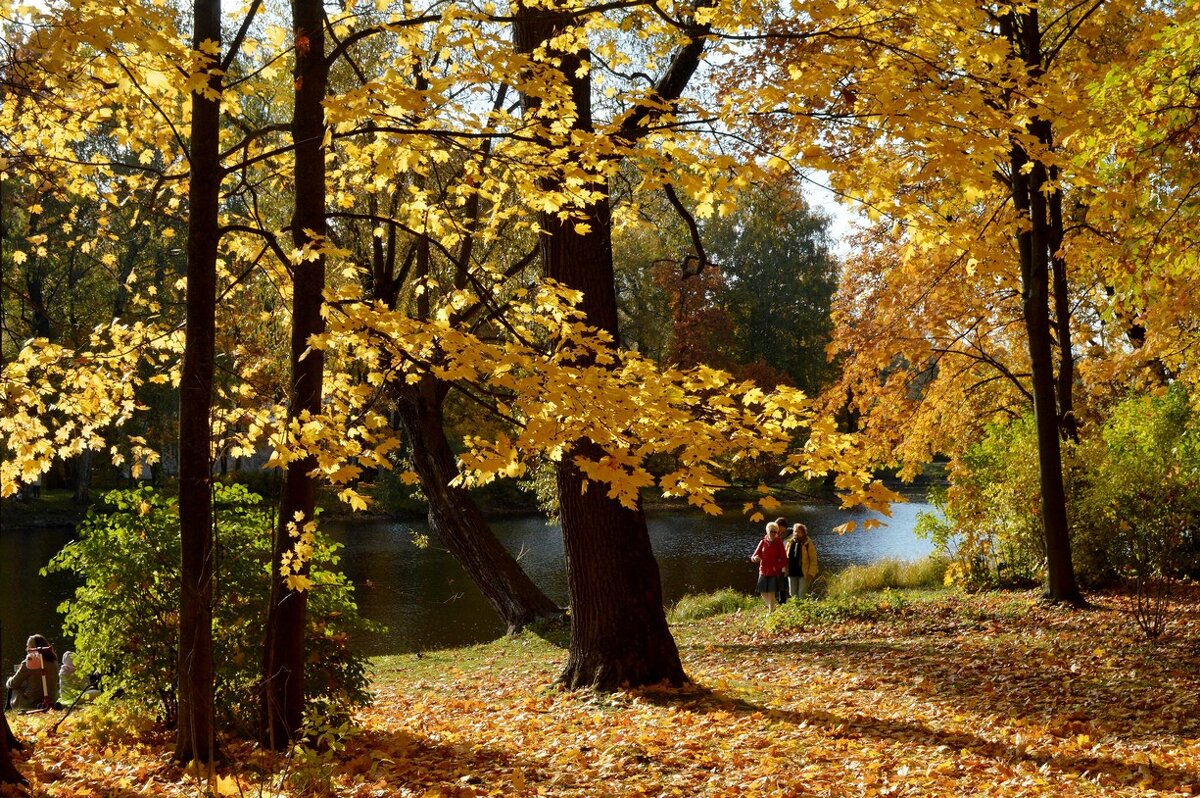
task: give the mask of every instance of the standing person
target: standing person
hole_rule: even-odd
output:
[[[817,557],[814,544],[807,534],[807,529],[805,524],[797,523],[793,526],[793,533],[787,543],[786,552],[787,556],[788,584],[791,595],[796,598],[802,597],[808,593],[818,572]]]
[[[757,583],[757,591],[763,599],[770,613],[776,607],[776,595],[780,582],[785,579],[784,575],[787,567],[787,556],[782,540],[782,528],[777,522],[769,522],[766,527],[766,535],[759,543],[750,559],[759,565],[759,577]]]
[[[12,707],[19,710],[49,709],[56,704],[58,696],[59,677],[57,656],[48,640],[39,633],[28,637],[25,659],[18,665],[15,674],[6,681],[6,687],[10,692],[10,702]]]
[[[787,601],[789,597],[789,583],[787,577],[786,568],[778,582],[778,588],[776,593],[777,601],[777,605],[781,605]],[[775,521],[780,531],[780,537],[783,539],[789,527],[784,517],[779,517]]]

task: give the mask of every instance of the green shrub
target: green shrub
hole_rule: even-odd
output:
[[[760,599],[756,596],[751,596],[728,588],[716,592],[699,595],[686,595],[668,610],[668,619],[672,624],[696,620],[723,614],[755,609],[760,605]]]
[[[63,604],[65,630],[75,638],[80,669],[101,674],[107,691],[121,690],[129,700],[161,713],[164,723],[173,724],[176,716],[179,586],[179,524],[177,500],[145,487],[108,493],[80,526],[77,539],[55,556],[44,571],[72,571],[84,578],[74,597]],[[214,629],[215,701],[224,721],[243,730],[253,729],[257,710],[253,689],[260,676],[269,580],[272,518],[259,497],[239,485],[217,485],[213,496],[217,535]],[[310,575],[315,584],[309,595],[307,621],[306,699],[319,699],[345,709],[368,702],[367,659],[351,650],[351,636],[376,628],[360,617],[353,599],[353,587],[337,569],[339,546],[318,533]]]
[[[944,556],[935,555],[911,562],[894,559],[885,559],[869,565],[851,566],[832,575],[828,580],[825,590],[827,597],[846,596],[878,592],[888,589],[908,589],[935,588],[943,586],[948,563]]]

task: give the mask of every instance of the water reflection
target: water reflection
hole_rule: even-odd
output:
[[[388,633],[365,643],[371,653],[397,653],[488,640],[504,631],[482,596],[449,555],[433,541],[426,550],[412,544],[413,533],[426,533],[424,523],[359,522],[332,530],[346,547],[343,566],[358,587],[357,596],[362,614],[389,626]],[[689,592],[704,592],[730,587],[751,593],[757,569],[748,559],[762,533],[762,524],[750,524],[739,511],[712,518],[698,511],[650,511],[650,538],[660,566],[665,602],[670,604]],[[917,560],[933,550],[930,543],[912,534],[918,512],[931,510],[927,504],[897,505],[885,528],[839,535],[831,530],[849,519],[860,521],[881,516],[863,511],[849,512],[822,506],[784,506],[778,514],[807,525],[817,547],[823,571],[828,573],[852,564],[864,564],[888,557]],[[535,582],[556,602],[567,604],[567,588],[561,531],[537,516],[495,520],[492,525],[497,536],[517,557]]]
[[[361,613],[388,626],[389,631],[360,643],[370,654],[401,653],[493,639],[504,631],[480,593],[434,539],[426,549],[413,544],[413,533],[427,534],[425,522],[352,521],[326,525],[345,546],[342,565],[354,584]],[[738,511],[711,518],[696,510],[650,511],[650,536],[660,566],[665,600],[669,605],[688,592],[703,592],[729,587],[751,593],[756,571],[748,559],[762,533],[762,524],[752,524]],[[62,652],[71,644],[61,636],[61,620],[55,608],[73,592],[72,580],[61,574],[43,578],[37,573],[74,534],[70,528],[7,530],[0,537],[0,615],[4,664],[0,662],[0,671],[6,674],[21,653],[26,635],[38,631],[48,635]],[[915,560],[930,552],[932,546],[912,533],[918,511],[930,511],[928,504],[897,504],[886,528],[838,536],[831,529],[849,519],[860,521],[877,516],[863,511],[848,512],[822,506],[785,506],[778,512],[789,520],[807,523],[825,573],[887,557]],[[568,603],[561,531],[537,516],[494,520],[492,528],[540,587],[556,602]]]

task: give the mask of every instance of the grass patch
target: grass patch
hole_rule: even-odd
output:
[[[942,557],[931,556],[920,560],[911,562],[894,559],[885,559],[869,565],[851,566],[831,576],[828,581],[825,592],[830,597],[852,596],[876,593],[887,590],[924,589],[943,587],[948,561]]]
[[[566,626],[551,635],[540,631],[526,630],[516,635],[503,637],[492,642],[456,648],[438,649],[406,654],[377,656],[371,659],[372,680],[376,683],[391,683],[425,679],[437,681],[451,675],[491,669],[502,670],[512,667],[527,666],[532,670],[545,670],[547,674],[554,675],[558,661],[564,657],[563,646]]]
[[[902,614],[913,602],[913,598],[906,592],[886,590],[881,592],[829,597],[822,599],[807,598],[789,601],[778,607],[768,618],[767,627],[769,631],[788,631],[858,620],[875,620]]]
[[[728,588],[716,592],[698,595],[687,595],[682,598],[672,607],[668,609],[668,622],[679,623],[698,620],[719,615],[756,609],[761,601],[758,597],[744,594]]]

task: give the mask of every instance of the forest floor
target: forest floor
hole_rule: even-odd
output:
[[[227,742],[217,777],[199,781],[171,761],[172,737],[164,732],[123,733],[86,718],[96,706],[49,732],[58,715],[11,716],[17,736],[33,745],[17,759],[33,796],[200,796],[205,783],[217,795],[464,796],[1109,796],[1200,795],[1200,605],[1193,599],[1177,608],[1166,636],[1147,642],[1134,621],[1130,596],[1094,594],[1092,608],[1082,611],[1044,605],[1031,592],[967,596],[944,592],[899,602],[883,597],[879,611],[850,621],[829,611],[799,629],[775,629],[761,609],[682,623],[672,627],[693,686],[606,694],[562,691],[553,682],[566,654],[561,641],[527,634],[481,646],[376,660],[375,704],[359,713],[357,729],[332,749],[285,760],[266,756],[247,743]]]

